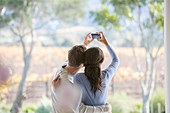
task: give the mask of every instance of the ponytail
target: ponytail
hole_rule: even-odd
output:
[[[89,48],[85,53],[85,60],[84,64],[85,68],[85,75],[89,81],[91,85],[91,92],[92,90],[95,96],[96,96],[97,91],[100,90],[102,92],[103,85],[102,80],[102,75],[101,68],[100,66],[104,59],[104,57],[103,53],[101,49],[97,47],[92,47],[94,48]]]

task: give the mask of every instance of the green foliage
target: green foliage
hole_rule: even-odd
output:
[[[43,96],[43,98],[39,101],[41,102],[37,104],[33,104],[28,106],[24,106],[23,109],[23,113],[51,113],[52,111],[52,106],[51,99],[50,99],[45,96]]]
[[[111,104],[112,108],[112,113],[133,113],[135,112],[130,112],[134,110],[134,101],[131,97],[127,96],[127,94],[123,92],[120,93],[117,93],[112,96],[109,96],[108,99],[108,103]]]
[[[1,2],[1,7],[4,8],[4,14],[0,15],[1,21],[0,19],[0,23],[4,23],[5,21],[5,24],[9,24],[11,21],[13,25],[15,21],[15,25],[17,21],[18,22],[19,22],[23,24],[26,22],[27,22],[29,26],[31,25],[30,22],[29,18],[30,16],[33,12],[34,11],[30,10],[30,7],[34,7],[35,3],[33,0],[28,1],[20,0],[8,0]]]
[[[155,24],[156,24],[155,29],[157,29],[162,30],[164,25],[164,1],[162,0],[137,0],[139,1],[133,0],[108,0],[102,0],[103,7],[99,10],[90,12],[92,13],[90,14],[95,17],[95,21],[98,22],[99,25],[103,25],[105,27],[109,26],[109,24],[112,24],[113,28],[119,28],[125,26],[124,24],[120,24],[124,21],[127,20],[134,20],[134,16],[135,17],[139,14],[138,10],[144,8],[146,8],[145,12],[140,12],[143,13],[147,13],[150,15],[147,17],[148,18],[141,21],[143,22],[139,23],[143,25],[143,24],[147,25],[148,24],[153,27],[154,25]],[[155,21],[156,19],[156,21],[154,24],[150,21]],[[149,23],[145,24],[148,20],[149,18]],[[138,14],[134,13],[134,11],[137,11]],[[139,19],[137,18],[138,20],[135,21],[139,21]],[[108,10],[109,9],[111,10]]]
[[[28,105],[30,106],[25,106],[21,109],[23,109],[23,113],[35,113],[35,111],[37,107],[37,105]]]
[[[123,18],[132,19],[134,19],[132,12],[134,9],[134,4],[137,2],[134,0],[127,1],[121,0],[114,0],[106,1],[108,0],[103,0],[102,3],[102,8],[100,10],[96,11],[91,11],[91,16],[94,16],[95,17],[95,21],[98,22],[99,25],[103,25],[105,28],[111,24],[115,29],[121,30],[121,22]]]
[[[10,113],[11,106],[7,105],[6,100],[7,99],[2,99],[0,96],[0,113]]]
[[[154,113],[158,113],[158,105],[156,104],[160,103],[161,105],[161,112],[164,112],[165,110],[165,89],[163,88],[159,88],[161,87],[157,88],[155,92],[154,92],[152,97],[150,101],[150,107],[153,103],[153,107]]]
[[[136,102],[135,101],[133,110],[130,111],[130,113],[141,113],[142,106],[142,102]]]
[[[41,101],[40,99],[40,103],[38,105],[34,104],[26,106],[23,106],[22,110],[23,108],[23,113],[51,113],[52,111],[52,106],[51,99],[50,99],[45,96],[44,95]],[[0,97],[0,113],[10,113],[10,111],[12,106],[11,105],[7,105],[6,100],[7,99],[1,99]]]
[[[57,19],[61,20],[62,21],[74,23],[76,23],[80,20],[81,20],[84,15],[84,9],[83,9],[85,5],[86,1],[87,0],[50,0],[50,5],[55,15],[57,15]]]
[[[38,107],[35,112],[36,113],[51,113],[52,111],[52,104],[50,99],[45,96],[44,95]]]
[[[79,19],[83,17],[84,13],[84,5],[86,1],[87,0],[68,0],[70,1],[62,0],[0,0],[0,27],[3,27],[9,25],[13,27],[17,27],[18,29],[21,28],[20,24],[22,25],[22,29],[26,28],[24,29],[32,28],[32,23],[33,19],[36,20],[38,20],[38,23],[40,26],[45,24],[48,23],[48,19],[50,21],[55,18],[56,19],[61,21],[78,22]],[[68,12],[69,10],[69,14]]]
[[[109,11],[109,7],[108,6],[104,6],[103,4],[102,9],[102,10],[94,12],[93,11],[89,12],[92,14],[90,15],[95,17],[95,21],[98,22],[99,25],[103,25],[105,28],[111,24],[112,26],[113,27],[117,29],[120,29],[119,25],[119,21],[121,20],[120,16],[119,18],[116,13],[110,14]]]
[[[150,4],[148,6],[150,9],[150,13],[152,17],[152,18],[156,17],[156,22],[157,26],[161,31],[163,29],[164,23],[164,3],[162,2],[163,3],[158,3],[154,2],[156,3]]]
[[[118,14],[119,14],[120,17],[125,17],[129,19],[133,19],[132,11],[134,10],[134,5],[138,2],[135,0],[126,1],[122,0],[111,0],[110,3],[111,4],[114,6],[114,12]]]

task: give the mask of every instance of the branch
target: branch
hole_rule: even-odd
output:
[[[149,99],[151,98],[154,88],[155,84],[155,78],[156,74],[155,65],[155,59],[152,59],[151,73],[151,81],[148,95]]]
[[[156,52],[156,53],[155,57],[153,57],[155,61],[157,59],[160,48],[163,46],[163,39],[160,43],[160,44]]]
[[[137,24],[139,24],[139,28],[141,32],[141,37],[143,40],[144,36],[142,25],[141,22],[142,24],[141,19],[141,9],[138,3],[138,19],[139,23]]]
[[[145,86],[143,81],[142,74],[141,67],[138,61],[137,57],[134,46],[132,48],[133,54],[135,58],[136,66],[139,73],[140,78],[140,82],[143,89]]]
[[[153,58],[153,50],[154,46],[153,48],[153,42],[152,44],[154,30],[156,19],[156,18],[154,15],[153,17],[151,16],[151,23],[149,27],[150,31],[151,30],[150,34],[148,38],[146,38],[146,44],[145,48],[146,52],[146,67],[145,78],[145,82],[146,88],[148,88],[150,75],[149,76],[149,72],[150,68],[149,69],[150,65],[149,67],[150,62],[150,58],[154,59]],[[141,11],[139,6],[138,5],[139,9],[139,22],[142,23],[140,22],[141,20],[140,21],[141,16],[141,12],[140,11]],[[141,24],[140,23],[139,26],[142,34],[142,32],[143,32]],[[150,15],[151,15],[151,11],[149,8],[149,11]]]
[[[3,16],[6,10],[6,7],[4,5],[3,7],[0,11],[0,15]]]
[[[33,27],[32,27],[31,26],[31,32],[32,30],[31,35],[31,45],[29,53],[27,56],[27,57],[30,63],[30,61],[31,57],[34,45],[34,31],[35,31]],[[34,22],[35,21],[32,21],[32,25],[33,26]]]
[[[149,68],[150,60],[150,56],[148,52],[148,50],[146,50],[146,65],[145,78],[145,84],[146,88],[148,88],[148,84],[150,76],[149,75]],[[145,49],[146,49],[146,48],[145,47]]]
[[[37,30],[43,27],[50,22],[50,21],[54,19],[54,17],[51,17],[50,19],[43,23],[41,25],[34,29],[35,30]],[[31,34],[33,31],[33,30],[32,28],[29,32],[24,33],[23,37],[24,36]]]
[[[150,35],[148,39],[152,39],[152,41],[149,40],[149,46],[150,48],[149,48],[150,57],[153,58],[153,48],[154,48],[154,45],[153,44],[154,44],[153,41],[154,39],[153,38],[154,38],[154,29],[155,29],[155,25],[156,25],[156,16],[154,14],[153,17],[152,16],[149,17],[151,18],[151,23],[149,29],[151,30]],[[149,13],[150,13],[150,15],[152,15],[151,10],[149,9]],[[151,47],[150,46],[151,46]]]
[[[24,37],[20,36],[21,43],[23,48],[23,52],[24,62],[26,65],[27,56],[26,52],[26,48],[25,44],[23,40],[23,38]]]
[[[30,60],[30,56],[31,57],[34,45],[34,39],[33,41],[34,35],[32,31],[31,35],[32,41],[31,39],[31,44],[30,51],[28,55],[28,56]],[[33,29],[32,30],[33,32]]]
[[[14,35],[19,36],[21,35],[17,33],[14,29],[14,28],[10,26],[10,29]]]
[[[139,73],[140,78],[140,82],[143,89],[145,87],[142,77],[142,72],[140,64],[137,58],[137,57],[134,45],[133,40],[134,39],[130,40],[126,39],[130,44],[131,42],[133,55],[134,56],[136,64],[137,69],[140,74]]]
[[[20,31],[24,29],[22,28],[21,28],[23,24],[21,24],[21,20],[19,20],[19,25],[17,26],[14,27],[16,28],[12,27],[13,26],[9,24],[7,25],[11,28],[10,29],[14,35],[21,37],[23,37],[23,32]]]

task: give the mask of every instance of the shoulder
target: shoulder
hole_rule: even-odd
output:
[[[85,77],[84,73],[77,73],[74,77],[74,81],[79,80],[80,81]]]

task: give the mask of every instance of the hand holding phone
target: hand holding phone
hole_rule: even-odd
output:
[[[103,32],[99,32],[100,36],[101,34],[101,39],[97,39],[98,41],[102,43],[106,46],[108,45],[108,43],[105,36],[104,36]]]
[[[89,45],[94,39],[92,39],[91,34],[92,33],[88,33],[84,39],[84,43],[85,45]]]

